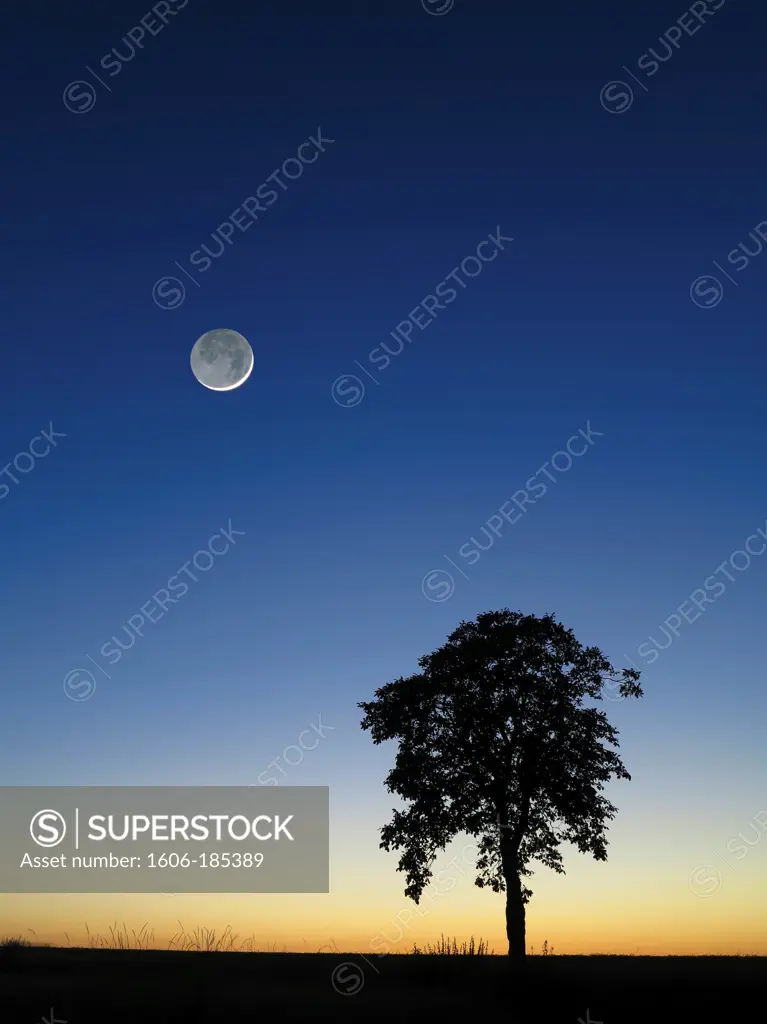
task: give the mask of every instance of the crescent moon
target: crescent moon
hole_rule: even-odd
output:
[[[215,391],[230,391],[242,386],[251,374],[254,366],[254,356],[253,351],[247,340],[238,332],[228,329],[216,329],[203,334],[194,344],[190,358],[191,369],[198,382],[208,389]]]

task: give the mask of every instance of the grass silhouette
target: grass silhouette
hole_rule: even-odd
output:
[[[435,944],[428,944],[422,949],[415,944],[410,952],[411,955],[463,956],[473,956],[494,955],[494,950],[488,950],[488,944],[481,939],[476,944],[473,935],[468,943],[464,941],[460,946],[455,938],[451,939],[442,934],[439,942]]]
[[[32,1024],[51,1017],[76,1024],[189,1024],[246,1022],[271,1014],[283,1020],[368,1021],[408,1024],[439,1018],[442,1024],[463,1023],[479,1012],[493,1013],[507,1024],[561,1024],[581,1018],[611,1024],[646,1024],[650,1021],[719,1022],[732,1019],[746,1003],[762,999],[767,975],[767,958],[752,955],[688,957],[556,954],[546,939],[539,953],[528,956],[524,977],[510,972],[507,955],[495,955],[483,938],[464,941],[442,934],[437,942],[413,946],[409,953],[367,954],[340,951],[296,953],[278,952],[274,941],[260,945],[257,936],[241,937],[228,926],[222,931],[203,926],[188,930],[179,922],[179,930],[159,949],[148,923],[136,930],[115,922],[106,935],[93,934],[87,926],[85,943],[56,947],[13,935],[0,939],[0,1021],[4,1024]]]
[[[24,947],[30,947],[34,944],[31,941],[19,936],[20,937],[8,937],[0,939],[0,948],[10,949]]]

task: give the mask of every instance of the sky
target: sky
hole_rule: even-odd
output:
[[[482,937],[504,952],[503,898],[474,886],[461,837],[437,862],[456,883],[416,910],[378,834],[397,802],[382,785],[396,752],[361,731],[358,705],[388,681],[406,675],[462,621],[494,607],[553,614],[585,645],[598,645],[616,666],[642,669],[642,701],[605,700],[631,778],[608,788],[617,807],[606,864],[565,849],[565,876],[540,867],[529,883],[528,945],[572,953],[767,953],[765,686],[762,635],[767,606],[767,483],[760,471],[766,429],[764,315],[767,278],[763,51],[764,10],[744,3],[536,5],[441,0],[291,4],[289,10],[169,0],[157,13],[139,3],[11,6],[0,14],[11,117],[4,128],[4,270],[0,284],[6,351],[0,387],[0,598],[2,602],[0,780],[9,786],[296,785],[330,786],[331,893],[307,895],[0,895],[0,931],[58,943],[148,922],[161,945],[182,925],[232,929],[264,948],[394,951],[449,935]],[[214,327],[238,330],[252,345],[255,369],[241,389],[216,394],[197,383],[188,363],[193,342]],[[189,567],[195,555],[226,530],[232,541],[204,572]],[[160,615],[152,597],[186,566],[186,588]],[[126,645],[115,662],[100,652],[115,635]]]

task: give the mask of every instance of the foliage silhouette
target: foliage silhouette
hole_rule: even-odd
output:
[[[503,609],[480,614],[475,621],[461,623],[441,648],[419,659],[420,673],[387,684],[375,691],[375,700],[357,705],[365,712],[361,728],[369,730],[375,744],[394,739],[399,743],[394,766],[387,777],[386,788],[409,803],[407,810],[394,810],[392,820],[381,829],[381,848],[402,851],[397,870],[407,872],[405,894],[418,902],[431,876],[435,855],[461,832],[478,838],[477,885],[506,893],[506,928],[511,962],[521,967],[525,961],[525,906],[533,892],[522,883],[534,861],[564,874],[559,844],[566,841],[598,860],[607,859],[606,829],[617,810],[601,793],[610,778],[631,779],[616,751],[618,734],[601,709],[584,706],[584,699],[600,700],[604,683],[617,687],[621,696],[642,697],[638,670],[624,669],[619,676],[598,647],[585,648],[550,614],[539,617]]]

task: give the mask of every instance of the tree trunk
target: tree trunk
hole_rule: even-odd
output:
[[[529,792],[522,790],[516,821],[513,826],[499,824],[499,841],[501,865],[506,891],[506,927],[509,946],[508,951],[509,963],[515,973],[523,973],[526,962],[525,905],[523,897],[523,887],[519,869],[521,865],[519,858],[519,852],[529,824],[530,801]],[[498,807],[499,814],[505,816],[507,812],[506,807]]]
[[[518,967],[524,967],[526,962],[526,940],[525,907],[522,896],[522,884],[519,874],[511,872],[505,877],[506,891],[506,929],[509,946],[508,950],[509,962]]]

